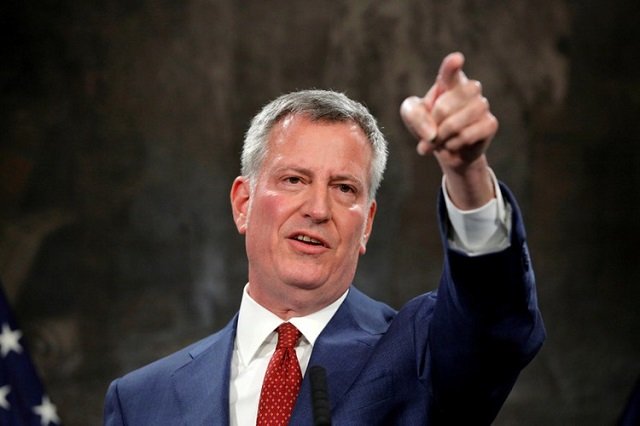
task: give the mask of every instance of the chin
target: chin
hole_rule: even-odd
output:
[[[348,278],[345,283],[340,279],[346,275],[332,273],[325,268],[318,268],[313,265],[305,264],[307,265],[298,265],[285,269],[280,269],[280,282],[284,283],[293,290],[295,289],[321,292],[326,294],[334,292],[341,292],[346,291],[351,282]]]
[[[283,280],[291,290],[297,290],[314,292],[321,298],[323,294],[328,295],[335,292],[340,294],[346,290],[351,282],[344,284],[339,284],[330,280],[326,276],[318,277],[310,277],[308,273],[303,275],[293,276],[286,277],[289,279]]]
[[[290,276],[283,280],[283,282],[287,283],[287,286],[299,289],[308,290],[314,290],[320,288],[324,285],[324,280],[311,278],[307,275],[305,276]]]

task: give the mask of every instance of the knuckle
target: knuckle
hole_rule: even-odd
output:
[[[476,80],[470,80],[465,86],[465,90],[467,95],[470,96],[476,96],[481,94],[482,92],[482,87],[480,82]]]
[[[476,104],[476,110],[480,113],[485,114],[483,113],[488,113],[490,109],[489,101],[484,97],[481,97],[477,99]]]
[[[493,114],[489,113],[488,116],[488,122],[490,127],[495,131],[498,129],[499,125],[499,123],[497,119]]]

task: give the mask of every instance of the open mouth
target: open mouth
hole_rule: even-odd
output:
[[[295,240],[309,245],[326,247],[326,245],[324,242],[314,238],[302,234],[298,234],[294,236],[291,238]]]

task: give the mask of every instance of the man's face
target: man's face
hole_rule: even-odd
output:
[[[370,168],[372,149],[363,131],[353,122],[333,123],[312,121],[302,115],[285,117],[271,130],[268,151],[251,194],[248,183],[242,176],[235,180],[231,195],[235,221],[240,233],[246,236],[246,247],[249,264],[249,291],[253,298],[273,311],[292,311],[298,314],[310,313],[332,302],[348,288],[354,276],[359,255],[364,254],[367,240],[371,231],[376,205],[368,199]]]

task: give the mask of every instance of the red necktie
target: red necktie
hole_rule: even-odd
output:
[[[288,424],[296,400],[299,392],[302,378],[300,367],[295,350],[295,346],[301,334],[297,328],[289,323],[283,323],[277,328],[278,338],[276,349],[269,363],[262,387],[258,409],[257,426],[284,426]]]

